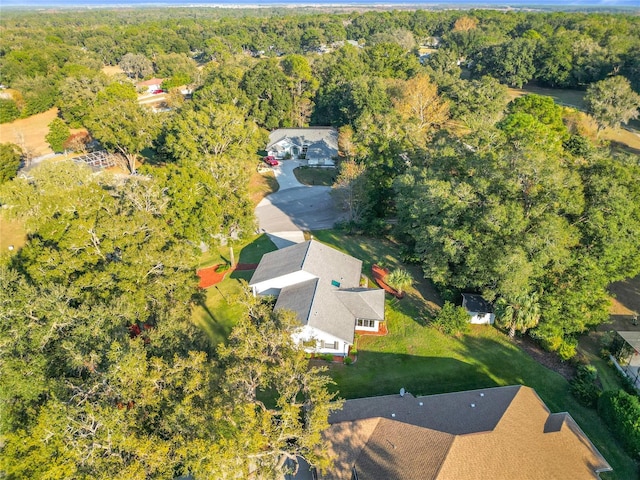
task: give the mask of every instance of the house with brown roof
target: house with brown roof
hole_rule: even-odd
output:
[[[384,320],[385,290],[365,288],[360,285],[362,265],[360,260],[314,240],[310,240],[268,253],[263,256],[249,283],[254,295],[278,297],[274,309],[285,309],[295,312],[301,324],[300,328],[293,336],[295,341],[302,344],[307,352],[346,356],[354,342],[355,332],[368,333],[377,332]]]
[[[482,480],[598,479],[600,473],[612,470],[607,462],[568,413],[551,413],[533,389],[523,386],[508,386],[437,395],[414,397],[411,393],[347,400],[342,409],[331,414],[329,419],[330,427],[322,434],[335,463],[329,472],[317,472],[317,479],[324,480]],[[302,467],[297,477],[301,479],[311,474],[309,468]]]

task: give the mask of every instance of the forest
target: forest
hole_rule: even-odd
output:
[[[279,127],[328,126],[338,127],[341,156],[336,186],[349,192],[349,220],[339,227],[347,232],[392,237],[403,246],[403,261],[418,264],[445,300],[456,301],[461,291],[479,292],[495,304],[502,328],[530,336],[565,360],[574,357],[579,336],[607,320],[610,283],[640,275],[640,164],[637,152],[604,142],[601,133],[637,118],[640,105],[640,16],[620,14],[475,10],[324,13],[207,9],[135,10],[38,13],[10,11],[0,19],[0,82],[10,94],[0,97],[0,124],[58,107],[59,114],[46,137],[54,151],[86,149],[88,140],[70,136],[69,128],[84,128],[104,149],[121,154],[129,176],[99,175],[71,163],[45,163],[25,177],[15,177],[24,153],[19,145],[0,145],[0,203],[3,213],[24,223],[29,240],[17,253],[0,256],[1,427],[3,431],[1,469],[8,478],[173,478],[190,473],[195,478],[276,478],[298,455],[325,469],[320,435],[336,397],[322,368],[308,368],[307,357],[289,339],[296,320],[247,295],[239,300],[245,312],[225,345],[213,345],[191,321],[191,309],[202,295],[194,269],[203,244],[211,247],[254,235],[256,227],[248,186],[258,153],[266,145],[268,132]],[[587,114],[537,94],[511,99],[507,88],[528,85],[584,91]],[[139,104],[135,81],[162,77],[168,108],[155,112]],[[119,66],[123,74],[105,74],[108,66]]]

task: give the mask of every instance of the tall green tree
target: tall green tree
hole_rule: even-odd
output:
[[[631,89],[630,83],[624,76],[616,76],[595,83],[589,86],[585,97],[585,101],[588,111],[595,118],[600,131],[606,127],[617,128],[622,124],[626,124],[629,120],[637,118],[640,113],[640,95],[636,93]]]
[[[9,143],[2,143],[0,146],[0,184],[7,182],[15,177],[20,166],[22,150],[17,145]]]
[[[56,117],[49,125],[49,131],[45,137],[51,148],[56,153],[64,151],[64,145],[70,134],[70,129],[64,121]]]
[[[108,150],[122,154],[126,161],[126,167],[130,173],[135,173],[139,156],[143,149],[150,147],[160,132],[161,124],[161,115],[155,114],[145,107],[141,106],[134,100],[115,98],[110,98],[98,102],[93,106],[87,116],[85,122],[93,137],[97,140]]]

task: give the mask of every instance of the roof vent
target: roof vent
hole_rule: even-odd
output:
[[[423,406],[423,402],[419,402],[419,406]]]
[[[392,413],[391,416],[393,418],[395,418],[396,414],[394,413]]]
[[[403,397],[404,397],[404,396],[406,392],[404,387],[403,386],[400,390],[400,396]]]
[[[476,404],[475,406],[475,403],[473,403],[469,406],[471,406],[471,408],[475,408]]]
[[[484,393],[480,393],[480,397],[484,397]]]

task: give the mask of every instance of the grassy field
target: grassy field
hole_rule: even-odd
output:
[[[402,386],[415,395],[432,394],[504,385],[521,384],[534,388],[553,412],[568,411],[583,429],[614,468],[614,473],[602,474],[602,478],[637,479],[638,467],[622,450],[595,411],[579,405],[569,392],[568,383],[563,377],[541,365],[508,339],[506,335],[493,327],[473,325],[470,333],[459,338],[448,337],[428,326],[428,322],[437,309],[440,302],[434,289],[426,280],[414,275],[415,284],[403,301],[388,300],[386,312],[389,334],[385,337],[363,336],[357,339],[358,359],[354,365],[330,364],[329,371],[342,398],[348,398],[397,393]],[[398,247],[394,243],[360,237],[346,237],[335,231],[314,232],[315,237],[363,260],[365,267],[382,259],[392,267],[397,265]],[[606,373],[602,379],[604,385],[614,387],[618,380]]]
[[[332,186],[337,175],[337,170],[334,168],[326,168],[302,166],[301,167],[295,168],[293,172],[297,180],[301,183],[306,185],[327,186]]]
[[[268,171],[264,173],[258,173],[257,171],[252,174],[249,185],[249,194],[253,204],[257,206],[264,197],[279,190],[279,185],[276,179],[273,171]]]
[[[242,293],[243,281],[248,282],[254,271],[232,271],[220,284],[207,288],[204,302],[194,308],[192,315],[193,321],[205,331],[214,345],[224,342],[238,318],[242,317],[244,313],[242,305],[235,300]],[[233,247],[236,263],[251,264],[258,263],[264,254],[277,248],[266,235],[260,235]],[[229,247],[220,247],[209,252],[202,258],[200,267],[228,262],[230,258]]]
[[[0,258],[10,255],[9,247],[13,245],[13,253],[17,252],[26,242],[26,234],[23,225],[20,221],[7,219],[2,215],[0,213]]]

